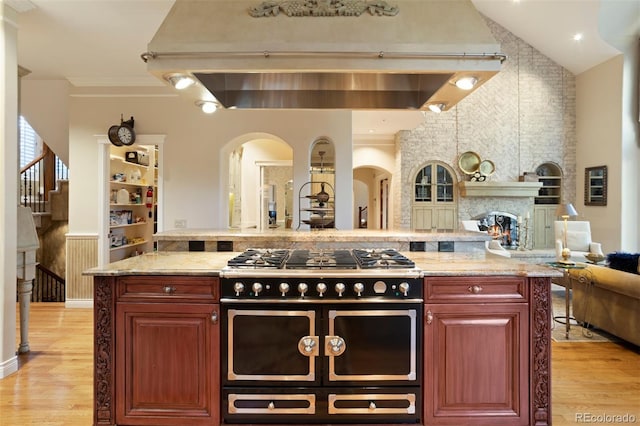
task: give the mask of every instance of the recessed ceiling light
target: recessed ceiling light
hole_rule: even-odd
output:
[[[445,108],[445,104],[443,103],[432,103],[427,106],[429,110],[435,113],[439,113],[443,111]]]
[[[583,33],[577,33],[573,36],[573,40],[576,41],[580,41],[582,40],[584,36],[583,37]]]
[[[195,83],[195,80],[191,77],[187,75],[178,74],[174,74],[167,77],[166,78],[171,84],[175,89],[180,90],[186,89]]]
[[[478,80],[474,77],[465,77],[458,79],[455,83],[455,85],[459,88],[463,90],[471,90],[476,84]]]
[[[209,114],[213,113],[218,109],[220,105],[216,102],[210,101],[198,101],[194,104],[202,109],[203,112]]]

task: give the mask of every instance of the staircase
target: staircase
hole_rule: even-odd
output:
[[[54,222],[68,222],[68,196],[69,180],[57,180],[55,189],[50,190],[46,199],[37,203],[37,211],[32,208],[34,221],[39,235],[44,234]]]
[[[43,152],[40,156],[21,169],[20,188],[20,204],[31,208],[40,244],[36,254],[37,267],[31,301],[36,302],[48,301],[55,302],[63,302],[65,298],[65,272],[66,240],[65,235],[68,230],[68,208],[69,192],[68,169],[48,147],[44,144]]]

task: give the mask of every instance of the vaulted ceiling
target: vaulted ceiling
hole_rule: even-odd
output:
[[[163,83],[147,72],[147,67],[140,57],[173,4],[174,0],[3,0],[10,6],[19,11],[18,56],[19,64],[31,72],[26,79],[66,79],[75,86],[157,86]],[[630,0],[471,0],[475,7],[483,14],[501,25],[574,74],[578,74],[619,54],[621,46],[640,33],[640,2]],[[393,118],[384,118],[382,112],[357,114],[354,126],[354,133],[364,133],[374,126],[391,125]],[[573,35],[582,32],[582,41],[573,41]]]

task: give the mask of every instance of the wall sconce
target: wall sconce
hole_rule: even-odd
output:
[[[205,113],[210,114],[214,113],[220,106],[220,104],[216,102],[212,101],[204,101],[200,100],[202,101],[197,101],[195,104]]]
[[[463,90],[470,90],[477,84],[478,80],[477,78],[473,77],[465,77],[458,79],[455,83],[455,85],[459,88]]]
[[[187,88],[194,84],[195,84],[195,79],[187,75],[177,74],[166,77],[166,79],[174,88],[178,90],[182,90]]]

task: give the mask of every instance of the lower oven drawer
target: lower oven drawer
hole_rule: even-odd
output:
[[[418,387],[389,388],[383,387],[365,388],[297,388],[293,389],[271,388],[224,388],[223,393],[223,417],[226,423],[301,423],[305,424],[328,423],[380,423],[384,424],[395,423],[419,423],[421,409],[421,394]]]

